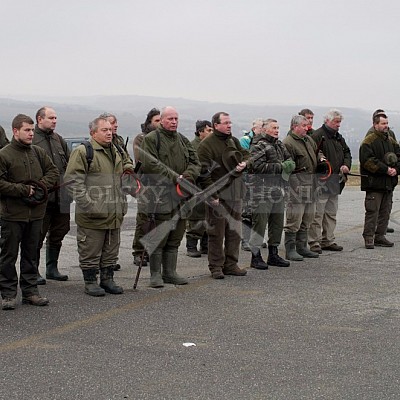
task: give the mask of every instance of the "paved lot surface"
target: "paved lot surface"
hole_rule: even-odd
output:
[[[69,282],[49,282],[39,290],[51,300],[49,307],[38,308],[19,304],[15,311],[0,311],[0,399],[352,399],[399,399],[400,359],[399,335],[400,321],[399,269],[400,243],[400,192],[396,191],[391,224],[396,232],[387,236],[396,243],[394,248],[365,250],[361,236],[363,217],[363,194],[355,187],[346,188],[341,198],[336,240],[346,248],[342,253],[324,252],[318,260],[292,263],[291,268],[281,269],[272,267],[267,271],[248,270],[247,277],[230,277],[216,282],[209,277],[206,258],[192,259],[185,256],[184,245],[180,250],[178,271],[190,278],[190,284],[182,287],[168,285],[163,289],[148,288],[149,270],[144,267],[137,291],[132,289],[136,269],[133,265],[130,251],[133,234],[134,203],[131,207],[122,237],[121,258],[122,270],[116,273],[116,281],[126,289],[124,295],[93,298],[83,294],[83,279],[78,265],[74,229],[66,239],[62,252],[61,271],[70,275]],[[241,266],[249,266],[250,253],[241,253]],[[184,347],[185,342],[196,346]]]

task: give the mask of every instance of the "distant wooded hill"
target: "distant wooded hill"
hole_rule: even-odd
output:
[[[233,123],[233,132],[235,136],[240,137],[243,131],[251,129],[251,122],[257,118],[276,118],[280,125],[280,137],[283,138],[288,130],[291,117],[304,107],[311,108],[315,114],[314,128],[321,126],[323,116],[330,108],[306,105],[291,106],[215,103],[177,98],[165,98],[131,95],[133,96],[98,96],[76,97],[48,97],[0,98],[0,123],[5,129],[9,138],[11,137],[11,122],[15,115],[22,113],[29,115],[34,118],[36,111],[44,105],[52,106],[56,111],[58,116],[57,131],[65,137],[88,136],[88,123],[101,113],[107,111],[117,115],[119,126],[119,134],[125,138],[129,137],[131,142],[136,134],[140,132],[140,126],[144,121],[149,110],[154,107],[161,108],[168,105],[176,107],[179,113],[179,131],[190,139],[194,137],[195,121],[199,119],[210,119],[215,112],[224,111],[230,113]],[[364,110],[353,108],[339,108],[345,116],[340,130],[351,148],[354,159],[358,159],[358,150],[360,142],[371,125],[371,115],[374,110]],[[388,114],[390,125],[400,137],[400,112],[386,110]]]

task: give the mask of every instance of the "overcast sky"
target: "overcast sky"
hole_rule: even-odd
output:
[[[313,106],[352,107],[374,109],[400,110],[400,53],[398,49],[400,34],[400,2],[393,0],[371,2],[356,0],[105,0],[0,0],[1,97],[20,95],[57,96],[130,94],[242,103],[280,104]]]

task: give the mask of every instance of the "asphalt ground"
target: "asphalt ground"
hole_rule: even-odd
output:
[[[48,281],[39,291],[50,299],[49,307],[36,307],[19,303],[15,311],[0,311],[0,399],[299,399],[399,399],[400,359],[399,337],[400,319],[399,273],[400,225],[399,191],[395,192],[393,210],[390,224],[396,231],[387,237],[396,243],[393,248],[365,249],[361,235],[364,215],[363,194],[357,187],[347,187],[340,198],[336,242],[344,246],[343,253],[325,252],[318,258],[294,263],[288,268],[270,267],[268,271],[249,269],[246,277],[227,277],[223,280],[210,279],[206,257],[195,259],[186,256],[183,242],[179,252],[178,272],[190,278],[187,286],[166,285],[163,289],[149,289],[149,268],[143,268],[137,291],[132,288],[137,268],[132,265],[131,246],[133,235],[135,208],[133,201],[124,225],[120,255],[121,270],[115,273],[115,281],[124,287],[125,294],[94,298],[84,294],[82,276],[78,264],[74,225],[64,242],[59,269],[70,276],[67,282]],[[249,267],[250,253],[241,252],[239,265]]]

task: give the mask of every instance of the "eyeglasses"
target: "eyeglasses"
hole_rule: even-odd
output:
[[[222,123],[217,123],[220,125],[232,125],[232,122],[231,121],[227,121]]]

